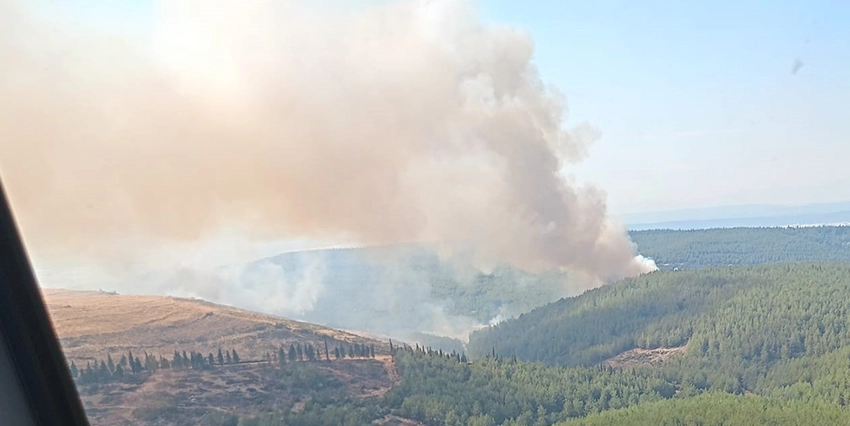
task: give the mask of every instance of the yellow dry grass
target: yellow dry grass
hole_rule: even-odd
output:
[[[198,351],[204,353],[215,353],[220,349],[236,349],[243,359],[261,359],[265,353],[276,351],[279,346],[295,342],[321,344],[326,338],[331,346],[335,341],[368,343],[383,346],[382,343],[351,333],[215,304],[199,300],[161,296],[121,295],[99,292],[43,289],[42,292],[55,328],[67,357],[81,361],[104,358],[108,352],[115,357],[128,351],[152,353],[169,357],[175,350]]]

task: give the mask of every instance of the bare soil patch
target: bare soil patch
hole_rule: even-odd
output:
[[[647,349],[637,348],[622,353],[608,359],[603,364],[608,367],[619,368],[657,365],[666,361],[672,357],[683,354],[687,350],[687,345],[679,346],[680,347]]]

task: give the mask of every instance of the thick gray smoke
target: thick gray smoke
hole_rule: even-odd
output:
[[[505,263],[527,270],[563,269],[603,282],[638,274],[650,267],[637,259],[626,233],[607,219],[604,195],[596,189],[574,186],[562,176],[563,166],[580,160],[597,133],[587,125],[564,130],[565,108],[563,97],[542,82],[532,62],[533,43],[526,32],[481,22],[473,5],[465,1],[399,1],[348,8],[343,13],[297,1],[265,2],[170,0],[156,4],[152,20],[138,25],[151,32],[121,37],[47,19],[30,7],[4,1],[0,7],[0,168],[27,242],[35,255],[89,255],[115,262],[127,261],[135,253],[170,243],[198,240],[227,227],[264,241],[298,238],[335,239],[370,245],[403,241],[440,241],[447,250],[472,250],[477,264]]]

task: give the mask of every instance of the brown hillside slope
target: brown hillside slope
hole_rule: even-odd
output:
[[[220,413],[239,417],[263,414],[279,410],[301,410],[317,395],[335,401],[342,401],[348,398],[376,398],[387,392],[393,384],[382,359],[346,359],[329,362],[294,362],[282,367],[273,363],[248,363],[219,366],[204,370],[182,369],[171,369],[126,376],[122,379],[103,383],[79,386],[81,397],[92,425],[147,425],[168,426],[208,424],[204,419],[211,414]]]
[[[325,339],[329,346],[354,343],[375,344],[376,352],[385,353],[384,343],[351,333],[192,299],[158,296],[120,295],[98,292],[43,289],[43,294],[51,317],[67,358],[78,361],[104,358],[108,352],[116,356],[129,351],[150,353],[170,357],[175,350],[198,351],[202,353],[216,353],[218,349],[236,349],[243,360],[260,360],[266,352],[276,352],[280,345],[288,348],[291,343],[310,343],[322,349]]]

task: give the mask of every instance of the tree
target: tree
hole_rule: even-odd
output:
[[[222,351],[220,347],[218,350],[217,358],[219,365],[223,365],[225,360]]]
[[[160,358],[159,365],[160,363],[160,368],[165,369],[170,369],[170,364],[168,360],[164,357],[161,355],[160,354]]]
[[[215,359],[212,353],[209,353],[208,356],[208,363],[210,367],[214,365],[215,361]]]
[[[225,360],[226,364],[231,364],[232,362],[231,354],[230,351],[226,351],[225,354]]]
[[[98,378],[102,380],[104,380],[108,379],[111,375],[106,364],[103,360],[101,360],[99,369],[98,374]]]
[[[240,359],[235,349],[233,349],[232,352],[232,358],[234,363],[239,363],[240,361]]]
[[[121,364],[120,362],[116,367],[115,376],[119,377],[123,377],[124,373],[124,369]]]
[[[128,366],[128,360],[126,356],[127,355],[122,354],[121,358],[119,361],[119,365],[120,365],[125,368]]]
[[[145,356],[144,369],[151,371],[155,371],[158,365],[158,364],[155,359],[156,358],[151,357],[145,350],[144,354]]]
[[[328,347],[327,340],[324,340],[325,356],[326,356],[325,360],[328,361],[330,360],[329,352]]]
[[[74,362],[73,360],[70,365],[70,371],[71,375],[73,378],[77,378],[78,376],[78,371],[77,367]]]
[[[547,411],[542,405],[538,405],[535,423],[534,422],[534,426],[547,426],[548,424],[547,419],[546,421]]]
[[[107,367],[110,374],[114,373],[115,369],[115,365],[112,358],[111,359],[111,354],[108,354],[107,357]]]
[[[484,414],[473,416],[469,418],[468,423],[469,426],[495,426],[495,421],[492,416]]]
[[[304,359],[304,352],[301,344],[296,345],[298,356],[299,361],[303,361]]]
[[[128,354],[128,361],[131,368],[133,374],[137,374],[136,361],[137,361],[133,356],[131,351],[129,351]]]
[[[370,345],[369,354],[370,358],[375,358],[375,350],[374,345]]]
[[[339,348],[340,347],[335,347],[334,354],[335,359],[338,360],[341,358],[341,354]]]
[[[282,346],[279,347],[279,348],[277,357],[280,364],[282,367],[286,362],[286,357],[285,352]]]
[[[140,361],[138,357],[135,360],[135,369],[134,367],[135,372],[140,372],[143,370],[143,366],[142,366]]]
[[[297,353],[296,348],[294,344],[291,344],[288,354],[288,358],[290,362],[292,362],[296,360],[298,356]]]
[[[340,346],[339,348],[340,352],[342,358],[344,358],[349,354],[347,354],[344,346]]]

